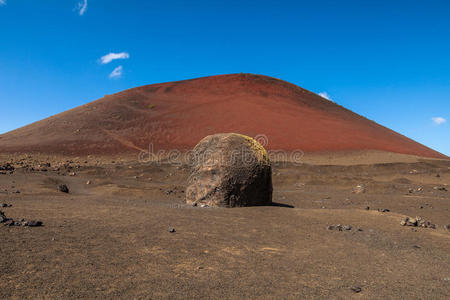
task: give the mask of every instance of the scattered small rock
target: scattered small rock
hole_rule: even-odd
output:
[[[356,293],[360,293],[362,290],[362,288],[358,286],[355,286],[351,287],[351,290]]]
[[[4,212],[0,211],[0,223],[3,223],[5,227],[6,226],[23,226],[35,227],[42,226],[43,224],[43,222],[38,220],[35,220],[25,221],[23,218],[17,221],[14,220],[10,218],[7,218]]]
[[[4,226],[15,226],[15,224],[14,220],[10,219],[7,219],[4,223],[3,221]]]
[[[330,225],[326,228],[329,230],[346,231],[348,231],[352,229],[352,226],[348,225],[344,225],[339,224],[335,225]]]
[[[5,163],[7,164],[0,166],[0,171],[14,171],[15,169],[16,168],[9,163]]]
[[[303,188],[305,185],[305,183],[299,182],[294,185],[294,186],[298,188]]]
[[[176,232],[175,228],[171,227],[169,227],[169,232],[172,233]]]
[[[25,221],[23,224],[23,226],[34,227],[38,227],[43,225],[43,222],[38,220],[31,220],[29,221]]]
[[[365,210],[370,210],[370,208],[371,207],[367,206],[366,205]]]
[[[378,209],[378,211],[383,213],[386,212],[390,212],[390,209],[385,208],[383,209]]]
[[[432,189],[442,191],[446,191],[448,190],[444,187],[441,187],[437,186]]]
[[[444,228],[445,229],[450,231],[450,224],[445,225],[443,226]]]
[[[4,203],[2,204],[1,205],[2,208],[13,207],[11,206],[13,205]]]
[[[365,193],[366,189],[363,185],[360,184],[358,185],[354,188],[352,192],[356,194],[358,194]]]
[[[430,228],[435,229],[436,227],[436,225],[426,220],[419,216],[418,216],[414,218],[410,217],[405,217],[402,221],[401,219],[400,225],[404,226],[421,227],[426,228]]]
[[[195,202],[193,202],[192,205],[193,207],[197,207],[198,204]]]
[[[60,191],[64,193],[69,193],[69,190],[67,186],[68,185],[62,184],[58,186],[59,191]]]
[[[0,211],[0,223],[4,223],[9,220],[6,216],[3,211]]]
[[[208,207],[208,205],[206,204],[201,204],[202,209],[203,208]]]
[[[90,185],[91,183],[91,181],[89,179],[86,183],[86,185]]]
[[[441,177],[440,174],[436,174],[436,177],[439,178]]]

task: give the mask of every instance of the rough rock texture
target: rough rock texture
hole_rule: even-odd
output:
[[[232,207],[241,206],[270,205],[272,201],[272,188],[271,167],[268,155],[262,145],[250,137],[234,133],[226,133],[207,136],[198,143],[190,157],[191,169],[186,191],[186,202],[190,204],[197,203],[212,206]]]

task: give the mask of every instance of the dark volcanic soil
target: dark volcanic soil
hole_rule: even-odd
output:
[[[273,170],[274,206],[239,208],[207,208],[187,206],[182,199],[187,172],[186,167],[93,159],[75,159],[71,162],[56,160],[39,160],[24,156],[21,165],[17,156],[13,159],[16,170],[12,173],[0,174],[0,203],[12,203],[12,207],[0,208],[9,218],[42,220],[45,226],[32,228],[0,226],[0,298],[199,298],[263,298],[350,299],[443,299],[449,296],[450,274],[450,233],[442,227],[450,223],[450,192],[434,188],[450,186],[450,161],[420,160],[416,162],[354,165],[275,164]],[[399,224],[404,216],[420,216],[437,225],[437,229],[406,227]],[[328,230],[327,226],[334,224],[351,225],[353,229],[346,231]],[[68,184],[69,194],[58,191],[58,184]],[[352,192],[357,185],[363,185],[366,191],[358,194]],[[376,209],[390,209],[383,213]],[[168,232],[171,226],[176,232]]]

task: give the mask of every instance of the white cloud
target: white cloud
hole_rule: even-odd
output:
[[[88,4],[87,1],[88,0],[83,0],[81,1],[77,4],[76,9],[81,17],[82,16],[85,14],[85,13],[87,9]]]
[[[6,0],[0,0],[0,6],[5,5],[6,5]]]
[[[321,97],[326,99],[330,101],[333,101],[329,94],[326,92],[321,92],[317,95],[321,96]]]
[[[436,125],[440,125],[444,123],[446,123],[447,120],[445,118],[441,117],[433,117],[432,120],[435,124]]]
[[[121,66],[116,67],[111,73],[110,72],[109,78],[117,78],[121,77],[121,76],[123,72],[123,67]]]
[[[127,59],[131,56],[129,54],[125,52],[120,52],[122,53],[110,53],[101,57],[100,62],[101,60],[101,64],[105,64],[109,63],[114,60],[119,59]]]

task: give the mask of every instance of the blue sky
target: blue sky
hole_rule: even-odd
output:
[[[326,93],[336,102],[364,116],[450,156],[450,1],[233,1],[213,1],[53,0],[32,1],[28,0],[0,0],[0,134],[115,92],[141,85],[219,74],[244,72],[269,75],[289,81],[317,93]]]

